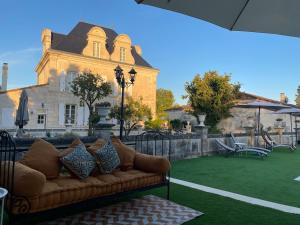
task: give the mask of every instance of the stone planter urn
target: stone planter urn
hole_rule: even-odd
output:
[[[108,102],[103,102],[105,103],[101,103],[97,105],[96,104],[96,109],[97,113],[100,117],[100,121],[106,121],[106,120],[108,117],[110,110],[111,104]]]
[[[199,114],[198,115],[199,122],[198,126],[201,127],[205,127],[205,124],[204,123],[206,118],[206,114],[205,113],[201,113]]]

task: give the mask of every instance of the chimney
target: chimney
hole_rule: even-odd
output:
[[[44,29],[42,32],[42,36],[41,38],[43,46],[43,55],[50,47],[51,49],[51,39],[52,33],[50,29]]]
[[[7,63],[3,63],[2,70],[2,84],[1,91],[6,91],[7,89],[8,73],[8,65]]]
[[[280,102],[283,103],[287,103],[288,101],[288,99],[286,95],[284,94],[286,93],[280,93]]]

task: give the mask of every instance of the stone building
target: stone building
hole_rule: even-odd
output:
[[[133,66],[137,72],[137,76],[134,85],[126,89],[126,94],[136,99],[142,98],[143,103],[148,105],[151,109],[154,116],[155,115],[156,105],[156,80],[159,70],[152,67],[142,56],[142,50],[140,46],[133,45],[129,36],[125,34],[117,34],[114,30],[83,22],[79,22],[67,35],[54,32],[49,29],[44,29],[41,37],[43,50],[41,59],[36,67],[37,79],[37,85],[11,90],[7,90],[7,64],[3,64],[3,71],[2,88],[0,91],[0,128],[15,128],[14,123],[15,113],[18,106],[19,97],[22,90],[26,88],[29,98],[29,112],[30,120],[25,129],[64,129],[66,125],[70,125],[75,129],[86,129],[89,115],[87,107],[76,97],[74,97],[70,90],[70,84],[77,74],[85,71],[89,71],[100,76],[105,80],[111,83],[113,88],[113,94],[102,101],[109,101],[112,105],[119,104],[120,89],[115,78],[114,70],[119,64],[127,77]]]
[[[231,117],[221,120],[218,125],[218,129],[223,132],[226,133],[232,132],[237,133],[245,133],[245,127],[248,127],[249,125],[256,126],[256,119],[258,115],[258,110],[251,108],[242,108],[234,107],[230,109]],[[265,109],[261,109],[261,124],[267,129],[271,131],[276,131],[275,127],[278,125],[277,119],[282,119],[281,125],[283,125],[285,131],[290,131],[290,116],[285,114],[274,114],[274,112],[270,110]],[[166,111],[170,120],[176,119],[180,119],[182,121],[190,121],[193,125],[197,124],[196,118],[187,112],[191,110],[190,106],[181,106],[177,107],[171,108]],[[284,93],[280,93],[280,97],[279,100],[275,100],[243,92],[240,94],[240,98],[238,99],[237,104],[241,104],[258,100],[275,103],[287,104],[287,98]],[[295,121],[293,117],[293,123],[293,128],[295,128]],[[294,107],[296,105],[288,105]]]

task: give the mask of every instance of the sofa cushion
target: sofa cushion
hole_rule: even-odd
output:
[[[164,178],[162,175],[135,170],[131,170],[127,171],[117,171],[110,174],[102,174],[96,177],[89,177],[83,180],[80,180],[69,177],[61,177],[46,182],[40,195],[29,199],[31,207],[29,212],[32,213],[67,205],[83,201],[88,199],[110,195],[121,192],[133,190],[137,188],[146,187],[152,185],[160,184]],[[16,207],[13,207],[13,213],[18,214]]]
[[[101,148],[106,144],[106,141],[103,139],[97,139],[94,143],[90,145],[87,149],[91,154],[93,154]]]
[[[96,162],[93,156],[88,152],[83,144],[81,144],[76,146],[72,152],[65,156],[60,158],[61,161],[65,168],[69,170],[72,174],[81,179],[83,179],[87,178],[94,169],[96,166]]]
[[[61,151],[60,150],[59,156],[60,158],[65,156],[69,154],[73,151],[74,151],[74,148],[79,145],[82,144],[83,144],[79,138],[77,138],[68,146],[69,147],[65,149]]]
[[[135,168],[146,172],[159,173],[167,173],[169,170],[171,166],[169,160],[168,160],[165,158],[160,156],[156,156],[148,155],[140,153],[136,153],[135,157],[134,166]]]
[[[120,169],[124,171],[132,169],[134,165],[135,151],[131,148],[121,142],[121,140],[115,137],[112,138],[112,143],[116,149],[118,153],[120,160]]]
[[[55,146],[48,142],[42,139],[36,139],[24,156],[19,162],[31,168],[39,171],[43,173],[47,178],[48,179],[53,179],[58,177],[59,175],[60,170],[61,166],[59,160],[59,152],[55,147]]]
[[[116,150],[112,144],[110,139],[103,147],[98,149],[97,151],[93,153],[93,155],[96,159],[98,167],[101,173],[110,173],[119,166],[120,162],[120,159]]]
[[[46,176],[42,173],[27,166],[18,162],[15,162],[14,177],[14,195],[19,196],[30,197],[34,197],[40,195],[44,186],[46,182]],[[9,173],[10,175],[12,174],[13,162],[8,162],[6,161],[1,163],[1,176],[5,177],[4,176],[4,170],[6,173],[6,177]],[[6,188],[8,188],[5,183],[2,183],[4,179],[0,179],[0,186]]]

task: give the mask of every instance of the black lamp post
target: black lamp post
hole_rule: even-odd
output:
[[[128,82],[125,79],[125,77],[123,73],[123,69],[118,65],[115,69],[115,73],[116,79],[118,83],[121,88],[121,102],[120,121],[120,139],[122,140],[123,135],[124,119],[124,91],[125,87],[128,87],[134,84],[135,80],[135,77],[137,73],[133,68],[128,72],[130,77]]]

